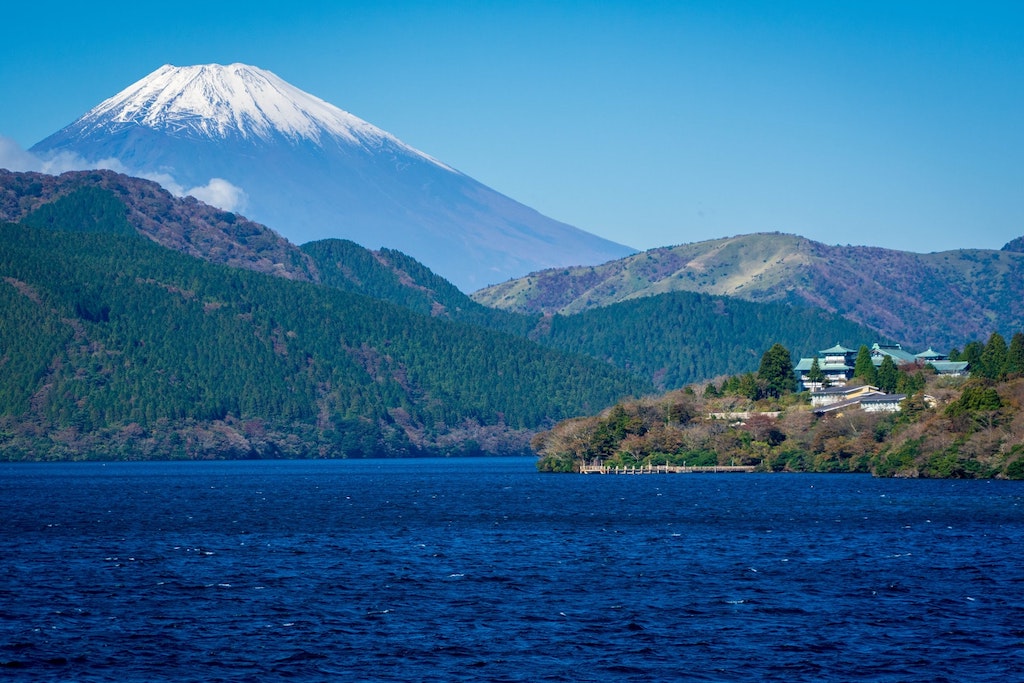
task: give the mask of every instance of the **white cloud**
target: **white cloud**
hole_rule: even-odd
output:
[[[99,161],[88,161],[73,152],[64,151],[43,157],[22,149],[14,140],[0,135],[0,168],[6,168],[12,171],[33,171],[56,175],[67,171],[101,169],[108,169],[119,173],[132,174],[130,170],[118,160],[113,158],[104,159]]]
[[[111,158],[91,162],[71,152],[60,152],[43,158],[23,149],[12,139],[0,135],[0,167],[13,171],[32,171],[54,174],[75,170],[107,169],[124,174],[147,179],[158,183],[173,195],[180,197],[190,195],[206,203],[228,211],[243,211],[247,202],[247,196],[243,189],[222,178],[211,178],[207,184],[186,189],[170,174],[165,172],[149,172],[130,169],[117,159]]]
[[[192,196],[206,203],[228,211],[239,212],[244,209],[247,201],[247,194],[239,187],[222,178],[211,178],[207,185],[192,188],[183,193]]]
[[[0,168],[5,168],[12,171],[42,171],[42,163],[40,159],[34,155],[22,149],[15,141],[0,135]]]
[[[119,171],[124,173],[156,182],[173,195],[177,197],[182,197],[188,194],[182,186],[173,176],[168,173],[150,172],[138,172],[130,173],[126,171]]]

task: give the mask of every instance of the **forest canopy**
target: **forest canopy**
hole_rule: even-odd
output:
[[[0,457],[7,459],[41,458],[359,456],[524,452],[531,431],[551,420],[600,409],[621,397],[646,391],[647,385],[625,372],[598,361],[539,347],[528,340],[452,321],[434,319],[382,301],[328,287],[212,264],[164,248],[123,227],[123,215],[105,194],[88,191],[69,198],[80,203],[76,214],[96,217],[87,230],[63,231],[56,208],[25,220],[45,228],[0,224],[0,381]],[[105,221],[110,230],[94,229]]]

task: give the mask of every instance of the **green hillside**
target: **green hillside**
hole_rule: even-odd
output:
[[[207,261],[303,281],[317,281],[317,274],[310,261],[298,248],[270,229],[236,214],[207,205],[189,196],[177,198],[153,181],[132,177],[106,170],[70,171],[57,176],[32,172],[13,172],[0,168],[0,221],[19,223],[31,215],[34,223],[51,224],[59,218],[64,228],[86,229],[90,218],[77,216],[79,209],[90,210],[82,192],[105,192],[119,203],[123,220],[135,231],[166,247]],[[64,198],[73,194],[78,198],[72,203],[65,203]]]
[[[384,302],[333,288],[212,264],[169,250],[135,233],[125,233],[115,197],[86,190],[63,199],[76,205],[36,210],[24,222],[50,228],[0,224],[0,451],[1,458],[367,456],[521,451],[531,430],[555,420],[598,409],[648,386],[607,364],[538,347],[527,340],[460,323],[430,318]],[[56,229],[84,225],[88,232]]]
[[[836,343],[874,340],[873,332],[822,310],[687,292],[657,293],[567,315],[524,314],[482,306],[412,258],[393,250],[370,251],[347,240],[325,240],[295,248],[265,227],[190,199],[175,199],[151,182],[107,172],[80,172],[54,176],[0,172],[0,215],[17,219],[2,225],[0,270],[0,458],[360,456],[524,452],[532,433],[559,420],[599,410],[623,397],[757,368],[757,350],[778,339],[801,355]]]
[[[727,374],[748,372],[757,368],[763,349],[778,341],[798,355],[809,355],[835,344],[837,340],[876,341],[874,333],[865,327],[818,309],[793,307],[776,303],[757,304],[738,299],[687,292],[676,292],[628,301],[571,315],[557,315],[548,319],[548,325],[534,337],[540,343],[569,352],[592,356],[651,379],[658,389],[675,389],[689,383]]]
[[[690,292],[678,292],[627,300],[615,305],[562,315],[523,314],[482,306],[412,258],[393,250],[373,252],[346,240],[327,240],[303,245],[303,251],[312,258],[324,284],[383,299],[421,313],[527,337],[547,347],[593,357],[641,376],[660,389],[676,388],[693,381],[756,369],[760,349],[778,339],[805,355],[833,345],[838,339],[875,341],[876,333],[834,314],[817,309],[774,303],[756,304],[737,299]]]
[[[445,279],[434,273],[417,260],[399,251],[388,249],[371,251],[349,240],[331,239],[307,243],[300,248],[312,261],[323,284],[347,291],[362,294],[393,303],[421,314],[463,322],[525,337],[536,323],[539,316],[527,316],[486,307],[474,301]]]

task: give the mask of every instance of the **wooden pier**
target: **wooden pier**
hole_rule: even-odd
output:
[[[700,473],[747,473],[756,471],[756,466],[680,466],[664,465],[621,466],[613,467],[602,465],[580,465],[579,474],[621,474],[634,475],[647,474],[677,474]]]

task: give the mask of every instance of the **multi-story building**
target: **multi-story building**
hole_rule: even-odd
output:
[[[828,387],[844,387],[853,376],[858,350],[845,347],[838,343],[831,348],[819,351],[817,357],[801,358],[794,369],[797,375],[800,390],[813,392]],[[930,349],[918,354],[913,354],[903,349],[901,345],[874,343],[870,348],[872,362],[876,367],[880,366],[885,357],[890,357],[897,367],[920,366],[930,365],[940,374],[959,376],[968,374],[968,363],[964,361],[949,361],[947,356]],[[809,376],[816,359],[824,381],[812,381]]]

